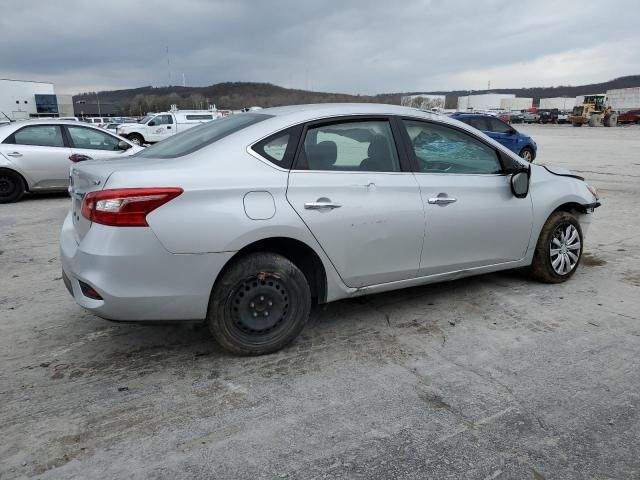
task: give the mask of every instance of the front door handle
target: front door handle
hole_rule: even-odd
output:
[[[23,155],[19,152],[10,152],[12,153],[7,153],[7,156],[14,157],[22,157]]]
[[[429,204],[443,205],[447,205],[456,202],[457,200],[456,198],[448,197],[437,197],[433,198],[429,198],[428,201]]]
[[[336,208],[340,208],[342,205],[338,203],[332,202],[327,198],[323,197],[314,202],[308,202],[304,204],[304,208],[308,210],[332,210]]]

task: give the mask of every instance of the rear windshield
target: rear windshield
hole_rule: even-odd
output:
[[[271,115],[246,113],[241,113],[212,121],[192,128],[160,142],[139,152],[134,156],[145,158],[174,158],[186,155],[194,152],[227,136],[252,125],[271,117]]]

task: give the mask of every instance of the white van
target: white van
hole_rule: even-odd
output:
[[[216,110],[180,110],[178,111],[164,112],[148,115],[137,123],[126,123],[118,126],[117,130],[117,134],[128,139],[133,143],[140,145],[147,143],[155,143],[200,124],[214,120],[223,116]]]

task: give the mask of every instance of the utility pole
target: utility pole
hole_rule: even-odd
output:
[[[98,115],[101,116],[101,109],[99,97],[98,92],[96,92],[97,103],[98,111]]]
[[[169,48],[170,47],[166,46],[167,61],[168,75],[168,86],[171,86],[171,69],[170,65]]]
[[[185,87],[186,87],[186,84],[185,75],[186,74],[182,73],[182,86]]]

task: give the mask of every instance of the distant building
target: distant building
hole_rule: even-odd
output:
[[[117,106],[112,103],[105,103],[97,101],[76,100],[73,105],[74,115],[78,117],[107,117],[116,116],[117,110]]]
[[[71,95],[56,95],[54,85],[48,82],[8,79],[0,79],[0,121],[8,119],[13,120],[23,120],[31,118],[67,116],[73,116],[73,108]]]
[[[548,98],[541,98],[539,104],[539,109],[557,109],[561,111],[571,111],[576,104],[576,99],[572,97],[552,97]]]

